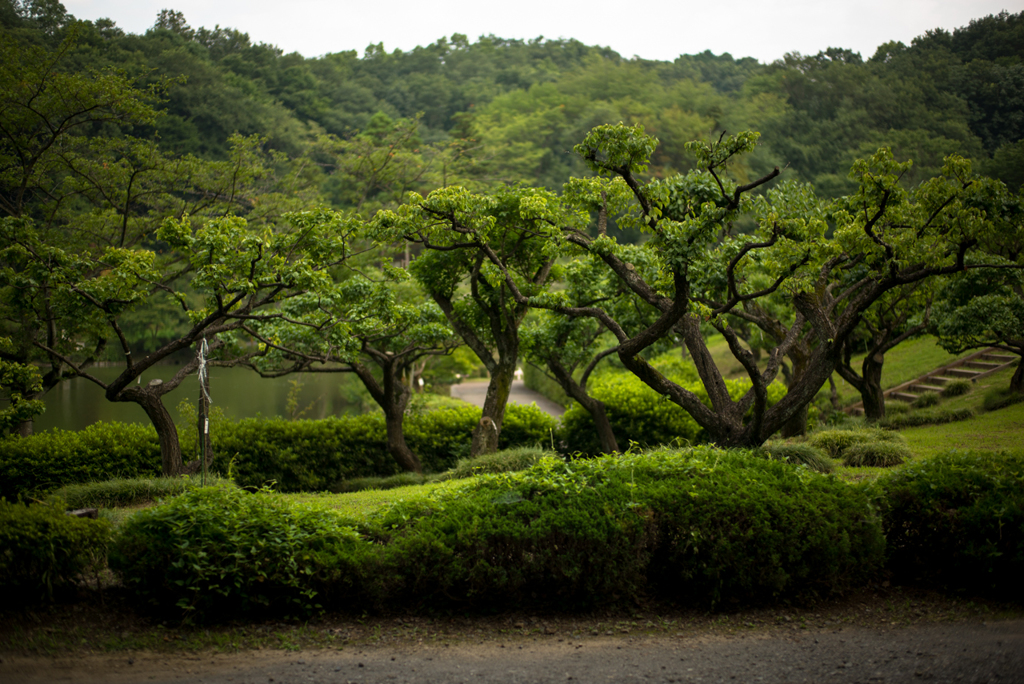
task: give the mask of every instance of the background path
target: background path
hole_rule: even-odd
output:
[[[562,406],[548,399],[541,394],[526,387],[524,381],[513,381],[509,402],[527,405],[535,402],[538,407],[554,417],[559,418],[564,414],[565,410]],[[482,408],[485,399],[487,387],[487,381],[471,381],[451,386],[451,396],[468,402]]]

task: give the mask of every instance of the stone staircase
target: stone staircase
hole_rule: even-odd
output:
[[[1018,362],[1019,358],[1015,355],[996,348],[987,348],[964,357],[915,379],[884,391],[885,400],[894,399],[906,402],[913,402],[922,394],[928,392],[941,392],[948,383],[959,379],[976,380],[1011,366]],[[863,415],[862,401],[843,409],[851,415]]]

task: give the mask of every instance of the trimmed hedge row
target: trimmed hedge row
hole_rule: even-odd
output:
[[[63,503],[58,501],[54,505],[13,503],[0,498],[0,604],[28,603],[52,598],[55,591],[72,585],[80,574],[99,571],[105,565],[107,545],[111,536],[111,526],[106,520],[92,520],[65,515]]]
[[[358,539],[339,514],[288,505],[274,494],[198,490],[131,518],[120,531],[112,564],[135,594],[164,610],[184,609],[199,618],[227,618],[240,611],[316,612],[317,607],[350,608],[496,610],[527,605],[581,607],[652,593],[698,605],[828,596],[864,582],[879,570],[884,556],[881,527],[865,489],[743,452],[698,448],[566,462],[547,457],[526,471],[482,476],[426,499],[396,504],[362,527]],[[260,545],[261,553],[250,552],[249,545],[268,538],[293,540],[287,554]],[[262,582],[256,583],[249,570],[259,559]],[[251,516],[259,519],[250,530],[241,523]]]
[[[0,440],[0,496],[13,499],[18,496],[82,482],[127,478],[160,476],[161,458],[155,430],[150,426],[113,422],[94,424],[80,431],[51,430],[25,438],[11,436]]]
[[[216,470],[226,473],[230,466],[234,479],[242,486],[257,487],[274,482],[279,491],[318,491],[332,488],[347,478],[394,475],[399,468],[387,450],[383,414],[367,414],[308,421],[289,421],[282,419],[250,419],[216,424],[212,437]],[[160,451],[153,427],[120,423],[97,423],[79,432],[52,430],[21,439],[13,437],[0,440],[0,496],[10,498],[72,484],[118,478],[150,477],[160,475]],[[480,422],[481,409],[449,399],[433,410],[413,411],[405,419],[406,439],[411,449],[420,456],[425,471],[440,472],[452,467],[467,452],[473,428]],[[557,421],[535,406],[508,405],[500,442],[501,448],[550,444]]]
[[[911,463],[878,479],[879,500],[888,543],[889,567],[903,579],[923,579],[954,589],[980,591],[1019,601],[1024,599],[1024,477],[1024,451],[1002,452],[953,451]]]

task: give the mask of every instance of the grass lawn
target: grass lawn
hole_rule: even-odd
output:
[[[341,494],[328,493],[297,493],[281,494],[283,498],[295,502],[305,503],[320,507],[336,510],[356,520],[363,521],[367,519],[374,513],[391,504],[401,501],[410,501],[428,499],[433,493],[447,489],[457,489],[470,482],[473,478],[414,485],[384,490],[375,489]]]
[[[973,352],[957,355],[949,354],[938,345],[933,337],[923,336],[904,342],[886,354],[883,367],[882,386],[887,389],[911,380]],[[729,350],[727,342],[721,335],[714,335],[708,338],[708,347],[716,364],[726,378],[746,377],[745,371]],[[860,401],[860,394],[836,373],[833,376],[842,405],[848,405]],[[853,356],[852,364],[855,369],[859,370],[864,354]],[[821,390],[826,393],[830,390],[827,385]]]

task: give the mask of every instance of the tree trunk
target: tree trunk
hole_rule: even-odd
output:
[[[783,425],[780,432],[783,438],[797,437],[806,433],[808,422],[808,408],[809,404],[805,403],[802,407],[796,410]],[[792,371],[787,380],[787,386],[792,387],[799,383],[806,371],[808,359],[805,355],[794,350],[790,355],[792,363]]]
[[[161,451],[162,473],[164,477],[174,477],[186,474],[194,474],[199,468],[200,464],[199,460],[187,463],[183,462],[176,426],[162,401],[162,396],[157,391],[155,385],[145,387],[128,387],[115,397],[114,401],[127,401],[139,404],[150,419],[157,433]]]
[[[34,424],[34,419],[26,419],[17,425],[16,432],[22,438],[31,436],[33,434]]]
[[[393,406],[385,411],[385,419],[388,450],[401,468],[408,472],[422,473],[422,466],[418,458],[407,445],[404,435],[403,423],[404,419],[404,405],[407,401],[400,406]]]
[[[473,432],[471,447],[471,456],[476,456],[498,450],[497,441],[500,434],[507,402],[514,377],[516,358],[506,359],[499,360],[492,370],[483,409],[481,422]],[[490,419],[490,424],[485,423],[484,418]]]
[[[881,377],[884,359],[883,353],[869,354],[864,360],[862,364],[861,384],[859,388],[865,417],[870,423],[885,418],[885,410],[884,395],[881,384]]]
[[[585,406],[590,413],[595,425],[596,432],[600,442],[603,453],[608,454],[615,454],[620,452],[615,435],[607,415],[604,403],[599,400],[591,399],[592,406]]]
[[[1024,353],[1022,353],[1020,361],[1010,382],[1010,390],[1017,393],[1024,393]]]

